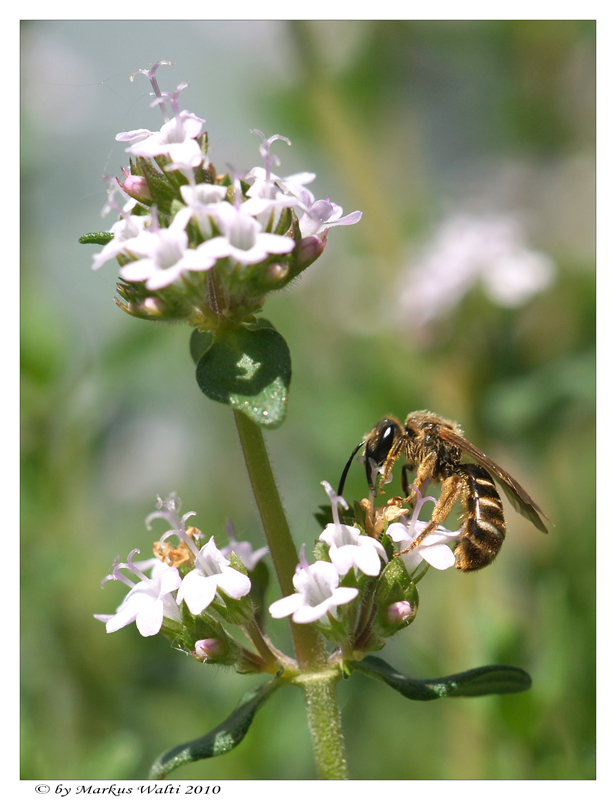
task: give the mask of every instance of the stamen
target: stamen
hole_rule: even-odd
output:
[[[127,567],[126,564],[119,563],[119,556],[117,556],[114,561],[113,570],[111,574],[105,576],[101,583],[101,589],[108,580],[119,580],[127,585],[131,590],[136,585],[126,576],[119,572],[121,568]]]
[[[239,209],[242,203],[242,199],[241,178],[245,176],[247,171],[240,173],[234,168],[232,164],[226,163],[229,173],[233,175],[234,193],[234,208]]]
[[[332,516],[335,527],[339,530],[340,524],[338,506],[339,503],[346,511],[349,507],[344,497],[337,495],[336,494],[330,484],[326,481],[322,481],[321,484],[324,487],[332,505]]]
[[[278,139],[285,141],[291,147],[291,141],[286,137],[277,134],[272,136],[268,139],[263,132],[257,129],[253,129],[249,132],[259,134],[263,139],[263,144],[259,146],[259,151],[263,159],[266,176],[266,182],[271,183],[271,169],[272,165],[277,166],[281,163],[277,156],[270,155],[271,144]]]
[[[171,65],[174,63],[170,61],[160,61],[155,63],[150,70],[138,69],[133,72],[130,77],[131,82],[134,81],[134,76],[139,73],[143,74],[148,78],[157,97],[157,98],[161,98],[162,94],[159,88],[155,75],[157,68],[162,65]],[[164,104],[161,107],[162,114],[165,123],[169,122],[169,117]]]
[[[166,100],[171,107],[175,120],[175,134],[179,142],[182,138],[183,130],[183,125],[179,101],[179,93],[189,85],[185,82],[179,85],[173,93],[163,92],[152,102],[151,106],[160,105],[162,109]],[[168,117],[165,122],[169,121]]]
[[[300,556],[298,566],[295,570],[303,569],[307,571],[309,570],[309,565],[305,553],[306,547],[305,543],[303,543],[300,550]]]
[[[159,541],[162,543],[173,535],[177,535],[189,548],[197,560],[200,556],[200,552],[191,538],[186,532],[185,521],[197,513],[192,511],[186,513],[180,518],[178,512],[181,507],[181,499],[174,495],[170,495],[164,502],[158,495],[157,507],[157,511],[153,512],[146,517],[146,527],[151,531],[151,520],[158,518],[163,518],[172,526],[171,529],[161,536]]]
[[[107,200],[101,211],[101,217],[104,217],[113,210],[117,212],[122,218],[124,215],[124,209],[118,202],[115,195],[120,190],[116,178],[111,176],[103,176],[103,180],[108,183]]]

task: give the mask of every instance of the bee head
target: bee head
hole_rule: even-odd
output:
[[[392,417],[385,417],[377,424],[366,438],[365,459],[365,466],[367,479],[369,486],[372,491],[375,489],[372,477],[372,469],[371,460],[380,466],[385,462],[395,444],[404,433],[404,429],[398,420]]]

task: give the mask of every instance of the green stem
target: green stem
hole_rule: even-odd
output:
[[[263,526],[267,542],[283,596],[292,595],[295,591],[292,581],[298,557],[272,471],[261,428],[241,412],[234,410],[236,424],[253,491]],[[325,669],[327,665],[327,655],[322,638],[312,626],[291,624],[296,655],[301,668],[312,671]]]
[[[282,664],[292,665],[291,659],[285,659],[284,655],[277,650],[266,638],[254,620],[253,620],[245,626],[245,632],[255,648],[265,663],[266,669],[270,672],[275,675]]]
[[[320,779],[342,780],[348,778],[340,711],[335,692],[335,685],[341,676],[339,671],[328,668],[327,653],[322,637],[312,626],[290,623],[297,658],[301,672],[291,681],[304,690],[310,730]],[[292,581],[298,557],[272,471],[261,428],[241,412],[233,411],[253,491],[281,589],[285,596],[294,592]]]
[[[335,685],[341,674],[333,669],[328,671],[311,674],[304,673],[294,682],[301,687],[305,694],[310,730],[313,742],[319,778],[327,780],[344,780],[349,778],[342,732],[340,710],[335,691]]]

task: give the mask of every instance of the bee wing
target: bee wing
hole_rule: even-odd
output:
[[[438,433],[443,439],[456,446],[492,473],[502,487],[515,510],[534,524],[540,531],[547,533],[548,531],[541,517],[543,517],[552,524],[550,520],[537,504],[513,477],[478,448],[456,431],[446,428],[441,428]]]

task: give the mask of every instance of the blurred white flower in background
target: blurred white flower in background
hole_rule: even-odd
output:
[[[487,295],[495,304],[506,307],[518,307],[553,283],[556,270],[554,261],[547,255],[528,246],[525,230],[516,218],[507,214],[476,215],[457,213],[448,217],[437,229],[432,238],[404,273],[399,294],[399,311],[407,323],[414,328],[420,328],[453,309],[477,282],[481,282]]]

